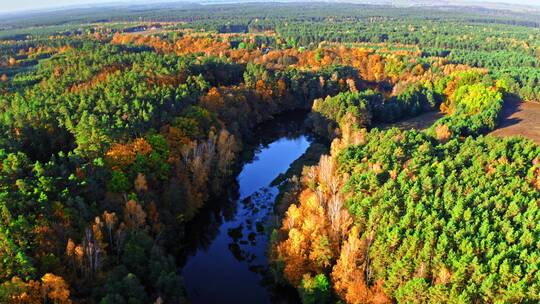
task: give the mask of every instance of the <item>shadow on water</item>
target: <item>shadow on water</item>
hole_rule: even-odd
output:
[[[190,301],[194,303],[299,303],[298,296],[293,288],[274,285],[266,255],[269,244],[269,229],[273,215],[274,202],[279,192],[278,188],[270,185],[275,178],[286,171],[293,162],[303,155],[315,139],[309,135],[305,128],[304,123],[307,113],[294,111],[278,116],[272,122],[261,124],[256,130],[253,142],[247,142],[243,157],[244,164],[237,178],[228,185],[228,196],[209,202],[186,228],[186,259],[182,262],[183,266],[182,272]]]

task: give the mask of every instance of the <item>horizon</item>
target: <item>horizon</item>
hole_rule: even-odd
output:
[[[260,0],[202,0],[156,0],[146,1],[138,0],[134,1],[124,0],[96,0],[92,1],[86,0],[44,0],[40,1],[32,0],[20,0],[16,2],[5,3],[0,9],[0,14],[17,14],[27,12],[45,12],[53,10],[73,9],[90,7],[113,6],[118,6],[141,5],[155,3],[188,3],[211,4],[217,4],[221,3],[226,4],[253,2],[260,2]],[[524,4],[519,0],[475,0],[469,1],[457,0],[446,0],[441,4],[460,5],[495,4],[510,5],[517,5],[520,7],[540,7],[540,0],[530,0],[531,3]],[[362,3],[378,5],[387,5],[393,2],[403,2],[403,0],[322,0],[319,2],[327,2]],[[270,2],[306,2],[306,0],[278,0]],[[427,5],[424,0],[417,0],[416,4],[422,4]],[[442,3],[431,4],[428,5],[436,6]]]

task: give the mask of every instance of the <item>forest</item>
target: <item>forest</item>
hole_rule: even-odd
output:
[[[540,145],[524,137],[499,138],[488,134],[499,127],[505,101],[513,97],[525,102],[540,102],[540,13],[457,7],[402,8],[344,3],[254,3],[246,4],[165,4],[154,7],[88,8],[4,18],[0,23],[0,303],[192,303],[179,270],[188,255],[187,240],[195,219],[216,199],[229,195],[260,125],[296,109],[306,112],[305,128],[329,149],[313,164],[301,163],[296,177],[282,175],[272,224],[261,229],[271,238],[266,252],[273,285],[292,287],[301,303],[534,303],[540,301],[540,175]],[[424,130],[379,127],[438,111],[443,116]]]

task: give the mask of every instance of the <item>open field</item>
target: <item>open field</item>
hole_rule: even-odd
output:
[[[540,143],[540,103],[530,102],[521,102],[518,98],[513,98],[505,101],[502,114],[502,119],[499,128],[491,133],[491,134],[499,136],[523,136],[533,140],[538,143]]]

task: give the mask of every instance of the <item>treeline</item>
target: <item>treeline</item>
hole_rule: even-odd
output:
[[[496,128],[499,120],[502,107],[504,102],[503,97],[504,88],[497,87],[499,83],[491,83],[485,80],[482,74],[466,72],[459,74],[455,74],[444,80],[445,92],[448,97],[445,103],[440,108],[449,113],[447,116],[439,120],[436,124],[437,131],[446,130],[454,136],[476,136],[482,134],[486,134]]]
[[[411,85],[398,94],[385,99],[381,93],[373,90],[367,90],[360,92],[349,92],[343,93],[333,96],[329,96],[324,99],[315,100],[308,122],[314,132],[324,137],[332,139],[340,134],[340,127],[346,124],[350,124],[360,128],[368,128],[377,123],[391,123],[408,117],[412,117],[428,111],[435,111],[442,100],[442,96],[433,90],[432,84],[430,84],[431,88],[419,85]]]
[[[422,84],[410,83],[400,87],[400,91],[385,98],[380,92],[370,90],[345,92],[337,95],[315,100],[308,122],[315,133],[331,139],[340,136],[341,129],[346,125],[358,128],[370,128],[375,124],[395,122],[404,118],[416,116],[424,112],[440,109],[447,114],[445,118],[439,120],[436,125],[440,130],[444,129],[448,134],[464,136],[484,134],[495,129],[503,103],[503,94],[506,90],[500,80],[495,81],[490,76],[479,70],[454,71],[447,75],[439,75]]]
[[[116,8],[98,16],[95,9],[73,11],[63,25],[58,25],[58,16],[53,13],[48,16],[33,16],[15,23],[8,21],[10,29],[0,38],[24,41],[29,37],[58,35],[76,37],[97,33],[106,35],[115,32],[130,31],[137,26],[132,23],[137,22],[147,25],[158,22],[177,22],[176,26],[167,24],[165,32],[179,34],[191,30],[228,34],[241,33],[259,34],[269,30],[276,33],[275,39],[265,39],[265,45],[275,48],[317,48],[322,42],[349,43],[381,43],[389,45],[406,45],[419,48],[427,56],[435,55],[445,57],[451,62],[489,68],[497,77],[506,75],[522,86],[518,90],[511,86],[513,92],[524,99],[533,100],[538,99],[538,79],[529,77],[531,70],[539,67],[540,35],[533,29],[538,26],[538,15],[533,11],[526,13],[474,8],[401,8],[352,4],[300,3],[278,4],[257,4],[199,6],[188,4],[171,4],[151,9],[141,7],[137,9],[137,19],[133,18],[131,9]],[[127,24],[111,23],[104,27],[87,24],[94,22],[132,22]],[[245,47],[249,42],[238,41],[235,46]],[[31,25],[50,25],[45,27],[31,27]]]
[[[252,3],[201,5],[190,3],[172,3],[156,5],[151,7],[134,5],[127,7],[114,7],[78,9],[71,9],[69,15],[62,11],[28,14],[22,18],[18,16],[7,16],[0,25],[7,30],[15,28],[60,24],[69,25],[102,22],[154,22],[158,21],[171,22],[188,22],[208,26],[213,25],[213,30],[228,24],[237,25],[249,25],[256,20],[274,26],[284,20],[288,21],[297,20],[323,21],[333,18],[339,21],[361,21],[366,18],[377,17],[384,19],[411,19],[463,21],[473,23],[495,24],[533,27],[538,27],[537,14],[533,10],[527,13],[508,10],[490,9],[479,7],[412,7],[405,9],[401,7],[344,3],[321,3]]]
[[[538,70],[540,66],[540,61],[538,58],[538,51],[535,53],[530,53],[526,51],[510,51],[506,50],[496,51],[445,50],[432,50],[423,52],[424,56],[436,55],[444,57],[452,62],[470,65],[476,67],[483,67],[488,68],[491,74],[500,81],[508,93],[513,93],[528,101],[537,101],[540,96],[540,92],[538,88],[540,81],[540,76]]]
[[[316,48],[322,43],[332,42],[339,43],[382,43],[390,47],[398,45],[416,47],[423,52],[424,56],[433,56],[442,57],[453,63],[488,68],[495,78],[508,78],[510,92],[528,100],[538,100],[538,77],[534,72],[540,65],[538,58],[540,47],[538,34],[526,27],[518,26],[499,25],[496,16],[491,16],[493,22],[477,22],[481,19],[461,20],[465,16],[450,13],[435,20],[427,20],[420,15],[420,11],[409,10],[401,14],[392,14],[390,9],[378,11],[375,7],[369,7],[362,13],[346,15],[339,18],[334,15],[321,15],[316,6],[308,10],[303,9],[301,15],[291,19],[286,12],[277,9],[271,13],[272,17],[260,18],[256,16],[249,18],[245,16],[233,23],[244,32],[255,33],[272,29],[279,35],[276,40],[267,41],[266,45],[276,48]],[[219,18],[209,21],[191,20],[193,26],[198,29],[214,31],[220,33],[227,31],[219,25],[223,22]],[[219,12],[226,21],[237,18],[226,14],[232,14],[234,8]],[[340,6],[334,6],[328,10],[338,15],[345,9]],[[274,22],[278,18],[287,22]],[[251,12],[251,8],[246,8],[247,12]],[[430,12],[436,16],[439,12]]]

